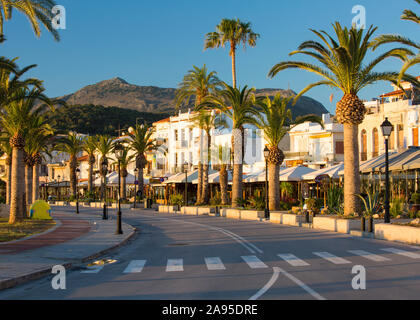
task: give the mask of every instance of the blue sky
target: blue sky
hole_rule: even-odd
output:
[[[64,5],[67,11],[67,29],[61,31],[62,41],[56,43],[46,31],[39,39],[35,37],[26,19],[20,13],[15,13],[13,19],[5,23],[6,43],[2,45],[2,55],[9,57],[19,57],[19,65],[24,66],[35,63],[39,66],[29,74],[43,80],[49,96],[58,96],[73,92],[86,85],[118,76],[133,84],[166,87],[176,87],[186,72],[194,65],[201,66],[205,63],[210,70],[216,70],[221,79],[231,84],[231,63],[227,48],[203,51],[205,34],[213,30],[222,18],[237,18],[251,22],[254,31],[261,34],[257,47],[237,51],[237,73],[239,85],[247,85],[259,88],[289,88],[298,91],[319,78],[306,72],[297,70],[284,71],[273,79],[267,78],[267,73],[275,63],[288,59],[288,53],[296,49],[301,42],[315,38],[308,28],[321,29],[332,32],[331,23],[337,20],[349,27],[354,16],[351,11],[354,5],[363,5],[366,9],[367,25],[379,26],[377,33],[399,33],[418,41],[419,30],[415,23],[399,20],[403,10],[409,8],[420,14],[420,7],[412,0],[391,1],[387,0],[324,0],[320,1],[304,0],[285,1],[281,0],[268,1],[228,0],[195,1],[191,0],[165,1],[126,0],[117,2],[94,0],[60,0],[56,3]],[[306,94],[322,102],[328,110],[334,113],[335,104],[341,97],[340,92],[327,88],[317,88]],[[382,83],[363,90],[360,95],[362,99],[370,99],[390,90],[389,84]],[[377,70],[399,70],[401,62],[394,60],[382,64]],[[413,68],[410,72],[420,76],[420,68]],[[329,97],[334,92],[334,102],[330,104]]]

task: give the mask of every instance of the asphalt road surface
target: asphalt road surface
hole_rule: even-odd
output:
[[[420,247],[383,241],[357,238],[340,234],[272,224],[266,222],[238,221],[219,217],[158,215],[153,211],[133,211],[123,210],[123,221],[139,229],[138,234],[126,245],[105,256],[116,261],[105,266],[89,267],[85,264],[66,271],[66,290],[54,290],[51,285],[52,276],[11,289],[0,292],[0,299],[131,299],[162,300],[251,300],[266,299],[270,300],[299,299],[305,300],[356,299],[420,299]],[[360,271],[366,270],[366,290],[355,290],[351,284],[361,277]],[[82,208],[83,212],[101,214],[93,209]],[[352,273],[354,266],[362,266],[357,273]]]

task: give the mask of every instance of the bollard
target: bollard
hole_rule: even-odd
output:
[[[367,231],[366,230],[365,224],[366,220],[364,216],[362,216],[361,219],[361,231],[363,232]]]
[[[308,211],[305,211],[305,222],[308,223],[310,222],[310,216]]]
[[[371,215],[368,220],[368,231],[369,233],[373,233],[374,232],[373,229],[374,231],[373,224],[373,218]]]

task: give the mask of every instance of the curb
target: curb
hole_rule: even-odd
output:
[[[25,283],[31,281],[39,279],[51,274],[51,272],[53,265],[50,266],[50,267],[37,270],[38,271],[31,272],[21,276],[0,281],[0,291],[14,287]],[[119,243],[113,246],[100,251],[85,257],[73,262],[61,264],[65,267],[66,271],[70,269],[75,265],[81,263],[94,259],[107,253],[126,244],[130,240],[131,240],[138,230],[135,228],[127,224],[132,230],[130,234],[123,240]]]

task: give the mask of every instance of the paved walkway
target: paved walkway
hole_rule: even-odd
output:
[[[131,226],[123,223],[123,235],[115,235],[116,219],[102,220],[100,214],[85,214],[75,215],[74,211],[63,208],[55,208],[61,211],[54,211],[53,216],[59,225],[53,230],[31,238],[7,244],[0,244],[0,290],[7,288],[50,274],[53,266],[62,265],[68,267],[99,256],[125,243],[135,232]]]

